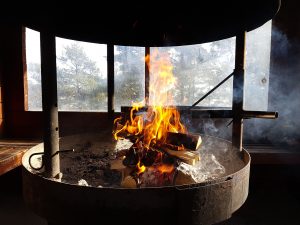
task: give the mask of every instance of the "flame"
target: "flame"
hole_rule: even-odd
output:
[[[162,173],[170,173],[174,170],[174,166],[172,165],[167,164],[163,164],[161,165],[160,165],[156,168]]]
[[[131,135],[141,137],[143,144],[145,150],[150,149],[150,147],[156,144],[163,144],[166,140],[168,132],[177,132],[186,133],[186,129],[180,121],[180,114],[174,106],[171,90],[176,86],[176,78],[174,77],[172,72],[173,68],[168,53],[160,53],[157,49],[151,53],[151,56],[147,55],[145,59],[150,72],[149,103],[149,105],[146,112],[138,115],[135,114],[145,105],[145,100],[137,103],[133,103],[129,120],[127,120],[123,126],[118,125],[121,119],[121,118],[115,119],[114,124],[117,124],[114,134],[114,138],[117,139],[124,137],[124,133],[127,135]],[[158,166],[158,170],[162,173],[171,173],[174,169],[173,165],[163,165]],[[147,168],[139,161],[137,165],[137,174],[143,173]],[[157,154],[157,160],[162,161],[162,154]],[[140,141],[139,137],[136,141]]]
[[[143,143],[146,148],[148,148],[153,144],[165,142],[168,132],[178,132],[185,133],[186,131],[185,127],[180,121],[180,115],[176,108],[172,106],[173,102],[171,91],[175,86],[176,82],[176,78],[174,77],[172,72],[173,68],[168,53],[160,53],[157,49],[151,54],[151,58],[148,54],[145,59],[150,72],[150,83],[149,92],[150,96],[149,101],[150,105],[144,115],[140,115],[134,116],[135,112],[139,111],[139,109],[143,107],[145,101],[137,103],[133,103],[131,112],[130,113],[130,120],[126,121],[125,125],[121,128],[115,131],[114,134],[115,140],[121,137],[119,134],[123,131],[133,135],[138,135],[143,134]],[[121,118],[117,118],[114,123],[118,122]]]
[[[124,131],[126,131],[130,134],[137,135],[141,134],[143,130],[143,120],[142,116],[135,116],[134,118],[134,112],[137,112],[143,106],[143,102],[138,102],[140,103],[133,103],[132,108],[130,114],[130,120],[128,121],[126,121],[125,125],[120,128],[116,127],[116,131],[115,129],[113,136],[114,135],[115,140],[119,140],[118,139],[123,136],[118,135],[120,134]],[[118,124],[119,120],[120,122],[122,118],[120,117],[114,120],[114,124]]]
[[[144,165],[141,166],[140,160],[137,165],[137,169],[138,169],[137,173],[138,175],[144,172],[145,172],[146,168]]]

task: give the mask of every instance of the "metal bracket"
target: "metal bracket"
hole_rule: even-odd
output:
[[[41,170],[44,166],[44,159],[43,161],[44,156],[44,152],[37,152],[39,153],[34,153],[30,155],[28,161],[30,166],[33,170],[37,170],[37,171]],[[34,167],[31,162],[32,157],[37,155],[42,155],[42,159],[41,166],[39,167]],[[55,153],[55,155],[61,153],[73,152],[76,150],[74,149],[69,149],[65,150],[60,150]],[[54,156],[53,154],[52,158]]]

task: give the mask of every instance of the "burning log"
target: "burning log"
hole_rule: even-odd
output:
[[[169,144],[176,146],[183,146],[184,148],[192,150],[196,150],[200,147],[202,140],[200,135],[193,134],[189,134],[179,133],[168,132],[167,134],[166,143]]]
[[[138,164],[139,160],[138,149],[135,147],[133,147],[128,150],[124,159],[123,162],[124,165],[130,167],[134,167]]]
[[[195,165],[199,160],[200,162],[200,156],[199,152],[195,152],[183,150],[179,151],[175,151],[167,148],[163,148],[164,151],[170,155],[178,158],[182,161],[190,165]]]
[[[157,159],[159,153],[160,153],[159,151],[152,148],[151,148],[145,152],[143,158],[142,156],[141,162],[144,166],[148,167],[153,165]]]

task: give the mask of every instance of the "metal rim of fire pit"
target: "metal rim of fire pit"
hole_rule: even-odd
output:
[[[23,168],[23,190],[25,203],[32,208],[34,212],[43,217],[53,224],[97,224],[100,220],[110,221],[111,224],[139,224],[142,218],[147,217],[149,220],[142,223],[146,225],[155,223],[158,224],[213,224],[228,219],[245,201],[248,194],[250,162],[250,155],[244,148],[242,153],[244,165],[241,169],[232,173],[216,179],[195,184],[159,187],[148,187],[135,189],[119,188],[82,186],[64,183],[51,179],[30,171],[28,161],[30,154],[43,151],[43,144],[39,144],[26,152],[22,160]],[[211,137],[217,141],[225,143],[227,146],[231,146],[231,142],[215,137]],[[135,215],[136,221],[130,220],[130,215]],[[151,218],[151,214],[155,214],[156,218]]]

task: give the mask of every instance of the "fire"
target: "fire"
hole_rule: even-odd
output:
[[[151,56],[147,55],[145,59],[150,72],[149,103],[149,105],[146,112],[137,114],[140,110],[145,105],[145,101],[136,103],[133,103],[129,119],[123,126],[119,124],[122,118],[117,118],[114,122],[116,126],[114,133],[114,137],[116,140],[125,136],[132,136],[137,138],[135,139],[137,146],[142,142],[141,151],[148,151],[154,147],[160,146],[166,142],[168,132],[177,133],[186,133],[186,129],[180,121],[180,114],[174,106],[174,103],[172,98],[171,89],[175,87],[176,83],[176,78],[174,77],[172,72],[173,68],[168,53],[159,53],[157,49],[151,53]],[[153,162],[158,162],[158,164],[149,167],[155,166],[160,173],[171,173],[174,169],[174,165],[164,164],[162,161],[162,153],[157,153]],[[140,154],[138,163],[136,165],[136,171],[137,175],[144,173],[146,169],[141,160],[144,154],[145,153],[138,153]]]
[[[130,134],[137,136],[143,134],[143,143],[147,150],[153,144],[165,142],[168,132],[177,132],[186,133],[186,130],[184,126],[180,121],[180,115],[176,108],[172,106],[173,102],[172,96],[170,90],[176,85],[176,78],[174,77],[172,72],[173,68],[168,53],[159,53],[157,49],[151,54],[151,58],[148,54],[145,59],[150,71],[150,85],[149,92],[150,96],[149,101],[150,105],[144,115],[139,115],[135,116],[133,115],[143,107],[144,103],[145,102],[133,103],[131,112],[130,113],[130,120],[126,121],[124,126],[114,132],[115,139],[120,138],[119,134],[125,131]],[[115,123],[119,121],[121,118],[116,118]]]
[[[138,170],[137,173],[138,175],[142,173],[146,170],[146,168],[143,164],[142,166],[140,160],[137,165]]]
[[[174,166],[173,165],[163,164],[161,165],[160,165],[156,168],[162,173],[170,173],[174,170]]]
[[[143,103],[141,102],[139,103],[133,103],[132,108],[130,114],[130,120],[128,121],[126,121],[125,125],[120,128],[117,127],[115,132],[114,133],[114,138],[117,140],[120,136],[118,135],[124,131],[128,132],[129,134],[138,135],[142,133],[143,131],[143,120],[142,116],[135,116],[134,118],[134,112],[136,112],[141,108],[143,107]],[[119,117],[121,118],[117,118],[114,120],[114,124],[116,124],[123,118]]]

